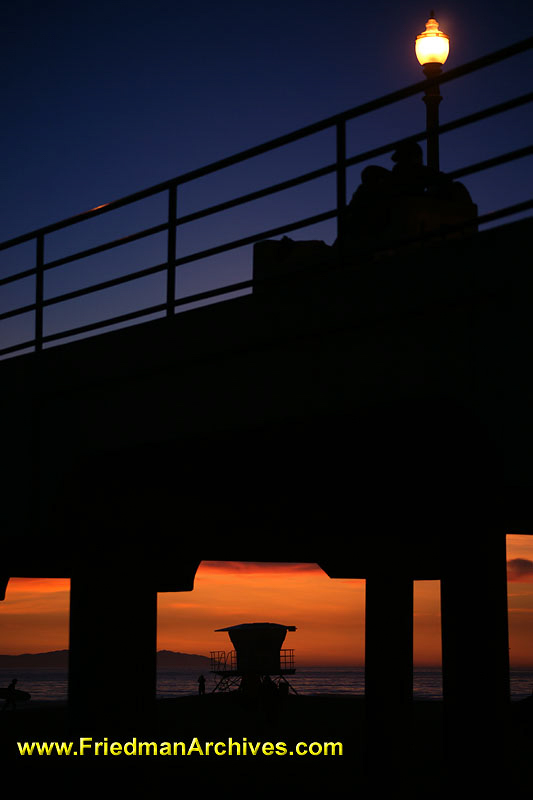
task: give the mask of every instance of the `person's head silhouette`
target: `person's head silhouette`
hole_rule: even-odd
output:
[[[423,165],[423,151],[419,144],[413,140],[407,140],[400,143],[391,157],[394,162],[399,165]]]

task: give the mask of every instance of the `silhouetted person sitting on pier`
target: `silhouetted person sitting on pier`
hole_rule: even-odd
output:
[[[5,711],[10,706],[12,706],[12,710],[16,710],[16,686],[17,680],[15,677],[11,682],[7,688],[6,698],[2,710]]]
[[[355,192],[341,220],[339,238],[334,245],[335,250],[342,245],[344,253],[362,254],[377,249],[386,249],[386,245],[450,225],[477,217],[477,209],[465,187],[444,173],[424,165],[422,147],[412,139],[399,144],[392,156],[394,164],[392,171],[377,165],[367,166],[361,173],[361,183]]]
[[[203,674],[199,676],[198,681],[198,689],[199,695],[204,695],[205,693],[205,688],[206,682],[205,678]]]
[[[399,144],[391,158],[395,163],[391,175],[392,179],[391,188],[394,196],[403,195],[417,196],[424,195],[433,197],[437,196],[448,201],[472,203],[469,193],[463,185],[455,181],[444,173],[431,167],[424,165],[422,149],[418,143],[412,140],[408,140]]]
[[[407,141],[400,144],[391,157],[394,164],[391,175],[393,181],[392,186],[393,194],[422,195],[429,187],[438,183],[441,173],[423,164],[423,155],[422,148],[414,141]]]
[[[339,246],[339,241],[350,249],[358,244],[368,236],[378,236],[383,229],[386,215],[386,206],[392,194],[392,172],[384,167],[369,164],[361,173],[361,183],[354,193],[340,220],[339,231],[339,236],[334,244],[335,248]]]
[[[423,164],[423,150],[415,140],[405,140],[398,145],[392,156],[394,166],[390,169],[376,165],[369,165],[361,172],[361,182],[339,220],[339,235],[331,248],[321,241],[300,242],[287,238],[258,242],[254,247],[254,278],[261,279],[285,275],[317,266],[321,267],[349,260],[366,258],[374,253],[393,252],[400,243],[417,239],[432,231],[441,231],[446,235],[460,236],[476,230],[477,209],[465,187],[442,172]],[[262,290],[259,281],[253,292]],[[457,229],[448,233],[448,227]]]

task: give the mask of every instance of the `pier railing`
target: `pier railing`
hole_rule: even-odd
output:
[[[447,83],[517,55],[533,48],[533,36],[513,45],[443,73],[439,77],[419,82],[282,136],[122,198],[1,243],[0,254],[26,244],[33,249],[33,263],[15,272],[9,263],[0,278],[1,290],[8,286],[19,303],[16,287],[31,279],[34,285],[31,298],[0,312],[0,324],[8,320],[25,319],[31,333],[5,336],[0,351],[1,358],[44,349],[58,343],[161,316],[173,316],[183,307],[224,299],[252,289],[253,279],[242,280],[176,297],[176,274],[187,265],[250,245],[260,240],[285,234],[334,219],[338,222],[346,206],[347,168],[394,151],[404,139],[423,141],[428,136],[425,130],[351,156],[346,155],[346,125],[349,121],[424,92],[430,85]],[[330,162],[319,168],[221,202],[209,204],[198,210],[187,213],[180,212],[180,193],[184,187],[235,165],[247,162],[328,129],[335,132],[335,151]],[[259,229],[247,236],[224,240],[215,245],[180,256],[178,231],[197,221],[309,183],[328,175],[333,176],[336,188],[336,203],[333,207],[306,217],[296,217],[274,227]],[[76,240],[76,227],[90,220],[155,196],[165,198],[166,215],[159,223],[56,258],[47,258],[49,239],[60,230],[71,229]],[[115,250],[158,235],[166,238],[165,259],[115,277],[95,281],[69,291],[50,292],[45,286],[46,279],[53,271],[107,251]],[[143,304],[141,288],[137,309],[49,332],[45,320],[46,311],[67,302],[159,274],[166,276],[159,303]],[[529,92],[439,126],[440,135],[522,106],[533,101],[533,92]],[[463,177],[532,155],[533,146],[527,145],[462,167],[448,174],[454,179]],[[478,218],[479,226],[533,209],[533,198],[517,204],[496,209]],[[9,344],[8,338],[19,338]]]

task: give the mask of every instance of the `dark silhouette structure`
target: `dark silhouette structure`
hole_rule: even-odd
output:
[[[447,217],[440,191],[462,176],[527,155],[524,150],[495,156],[489,163],[469,165],[434,184],[421,164],[422,195],[390,205],[389,229],[381,220],[363,244],[337,248],[332,262],[321,259],[274,277],[279,260],[263,259],[263,275],[237,285],[254,293],[176,314],[188,298],[175,299],[175,270],[195,259],[285,234],[319,221],[337,218],[340,243],[347,214],[346,169],[369,155],[346,156],[345,126],[348,119],[421,92],[424,82],[122,200],[0,245],[3,250],[29,240],[36,244],[36,267],[1,281],[35,275],[35,338],[4,347],[1,368],[2,472],[5,575],[71,578],[69,708],[71,731],[117,735],[152,729],[155,707],[156,597],[158,591],[191,591],[201,559],[317,562],[330,578],[366,578],[366,761],[369,775],[394,774],[414,761],[411,752],[413,579],[441,580],[445,765],[448,778],[503,770],[509,686],[505,533],[532,533],[533,380],[528,366],[533,324],[530,309],[533,275],[525,258],[532,236],[532,217],[481,231],[483,225],[533,207],[532,201],[480,217]],[[93,253],[165,230],[168,234],[168,262],[146,270],[167,272],[166,300],[159,305],[51,335],[43,327],[43,308],[63,300],[43,297],[44,272],[86,256],[88,251],[45,262],[44,242],[49,233],[163,191],[168,193],[168,220],[161,225],[90,249]],[[183,183],[330,127],[336,130],[336,162],[320,172],[337,175],[337,207],[194,255],[176,256],[176,226],[311,179],[308,174],[178,219],[175,191]],[[530,39],[441,76],[449,81],[533,47]],[[166,316],[137,326],[45,348],[69,336],[90,333],[158,311]],[[389,176],[371,170],[363,179],[380,204]],[[236,290],[234,285],[193,296],[198,300]],[[108,703],[108,686],[120,682],[121,694]],[[70,298],[103,289],[97,284],[68,294]],[[481,664],[473,692],[470,665]],[[105,287],[139,277],[139,273],[106,282]],[[123,652],[136,650],[125,672]],[[398,142],[391,142],[382,152],[398,152]],[[109,653],[104,669],[97,654]]]
[[[240,690],[246,693],[259,692],[262,686],[268,689],[274,685],[270,676],[274,676],[280,681],[286,682],[285,675],[294,675],[294,650],[281,649],[287,632],[296,630],[296,626],[286,626],[275,623],[247,623],[216,630],[218,632],[227,631],[235,650],[227,653],[223,651],[211,651],[211,669],[220,679],[214,690],[228,690],[234,686],[238,686]]]

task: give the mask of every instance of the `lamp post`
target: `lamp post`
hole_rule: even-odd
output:
[[[440,31],[438,23],[434,17],[434,12],[430,11],[430,17],[426,24],[426,30],[417,36],[415,43],[415,51],[418,61],[422,65],[424,74],[428,79],[436,77],[442,73],[441,68],[449,55],[449,38],[444,32]],[[426,89],[423,99],[426,105],[427,157],[427,166],[439,171],[439,141],[438,137],[439,113],[439,105],[442,99],[438,82]]]

